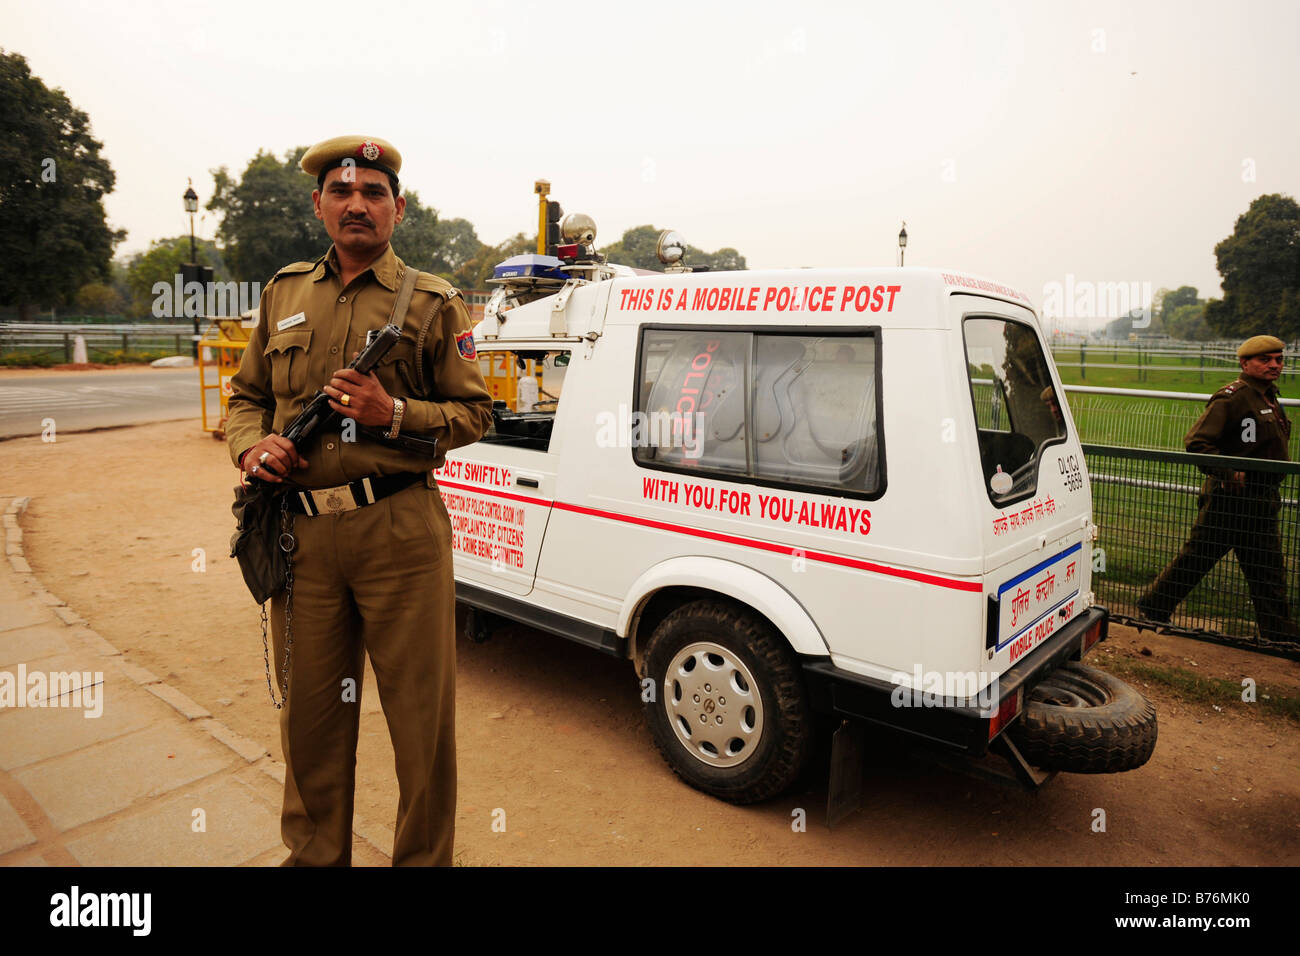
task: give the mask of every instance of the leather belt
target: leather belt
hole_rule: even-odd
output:
[[[346,512],[372,504],[425,479],[425,473],[402,473],[395,475],[376,477],[368,476],[347,484],[322,489],[299,489],[289,492],[286,499],[288,510],[298,514],[313,516]]]

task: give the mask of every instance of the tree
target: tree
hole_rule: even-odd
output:
[[[646,270],[663,271],[664,265],[659,260],[656,253],[658,237],[662,231],[651,225],[643,225],[627,229],[620,240],[601,250],[607,257],[609,262]]]
[[[110,284],[123,305],[124,310],[129,309],[132,296],[128,280],[128,263],[116,257],[110,262]]]
[[[516,255],[532,253],[536,250],[536,236],[521,232],[495,246],[483,246],[477,255],[466,262],[454,275],[454,285],[463,290],[481,290],[489,288],[486,283],[488,279],[492,278],[495,266],[506,259]]]
[[[463,218],[438,220],[435,231],[437,252],[430,269],[451,280],[470,260],[483,253],[488,247],[480,241],[472,224]]]
[[[395,253],[405,262],[422,271],[438,271],[435,265],[439,247],[437,210],[422,205],[415,190],[405,190],[406,206],[402,222],[396,227],[391,242]]]
[[[73,302],[76,308],[86,315],[105,316],[112,314],[121,314],[126,306],[126,302],[111,284],[100,282],[92,282],[82,286],[75,296]]]
[[[32,74],[24,56],[0,52],[0,223],[0,304],[18,305],[21,320],[29,318],[33,307],[69,302],[86,283],[108,279],[113,248],[127,233],[109,228],[101,198],[114,188],[115,176],[109,162],[99,155],[103,144],[92,137],[88,115],[73,106],[62,89],[50,89]]]
[[[259,150],[237,181],[224,166],[212,171],[216,188],[206,208],[220,213],[223,218],[217,233],[233,278],[240,281],[264,283],[282,267],[292,262],[314,260],[325,252],[331,242],[322,224],[314,215],[311,197],[316,184],[298,165],[306,147],[297,147],[278,159],[270,152]]]
[[[746,260],[737,250],[727,247],[712,253],[707,253],[689,246],[685,260],[688,265],[708,265],[711,271],[735,271],[747,269]]]
[[[132,314],[138,317],[149,317],[153,315],[156,296],[154,288],[158,282],[174,288],[181,264],[190,262],[190,241],[188,235],[154,241],[146,252],[138,253],[128,261],[126,273],[127,285],[132,295]],[[197,253],[199,264],[213,267],[213,282],[226,282],[231,280],[230,272],[212,240],[197,240]],[[166,317],[181,318],[182,311],[173,301],[174,295],[165,300],[169,306]]]
[[[1190,341],[1212,341],[1216,336],[1205,319],[1206,302],[1202,301],[1180,306],[1170,315],[1165,320],[1166,331],[1174,338]]]
[[[602,250],[610,262],[647,270],[662,271],[664,266],[657,257],[657,243],[661,231],[652,225],[642,225],[627,230],[619,241]],[[687,245],[684,260],[685,265],[696,267],[707,267],[712,271],[747,269],[745,259],[734,248],[724,248],[712,253]]]
[[[1271,334],[1287,339],[1300,335],[1300,206],[1291,196],[1268,194],[1256,198],[1236,222],[1233,234],[1216,244],[1215,252],[1224,292],[1222,300],[1210,300],[1206,307],[1206,320],[1217,334],[1224,337],[1243,338],[1258,334]]]
[[[1170,318],[1179,309],[1188,305],[1195,305],[1198,301],[1196,288],[1184,285],[1171,292],[1164,290],[1165,294],[1162,298],[1158,309],[1154,310],[1167,329]]]

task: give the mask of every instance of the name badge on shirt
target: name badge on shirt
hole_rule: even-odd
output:
[[[306,317],[304,311],[281,320],[276,324],[277,331],[281,331],[306,322]]]

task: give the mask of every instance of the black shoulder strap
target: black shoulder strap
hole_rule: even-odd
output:
[[[401,328],[405,315],[410,303],[419,275],[419,270],[408,267],[404,271],[389,323],[394,324]]]

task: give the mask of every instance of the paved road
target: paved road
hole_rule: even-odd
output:
[[[138,372],[69,372],[52,375],[0,377],[0,439],[42,433],[44,419],[54,419],[56,429],[63,432],[197,417],[200,413],[197,369],[151,369]],[[218,407],[215,390],[208,393],[209,416],[216,416]]]

